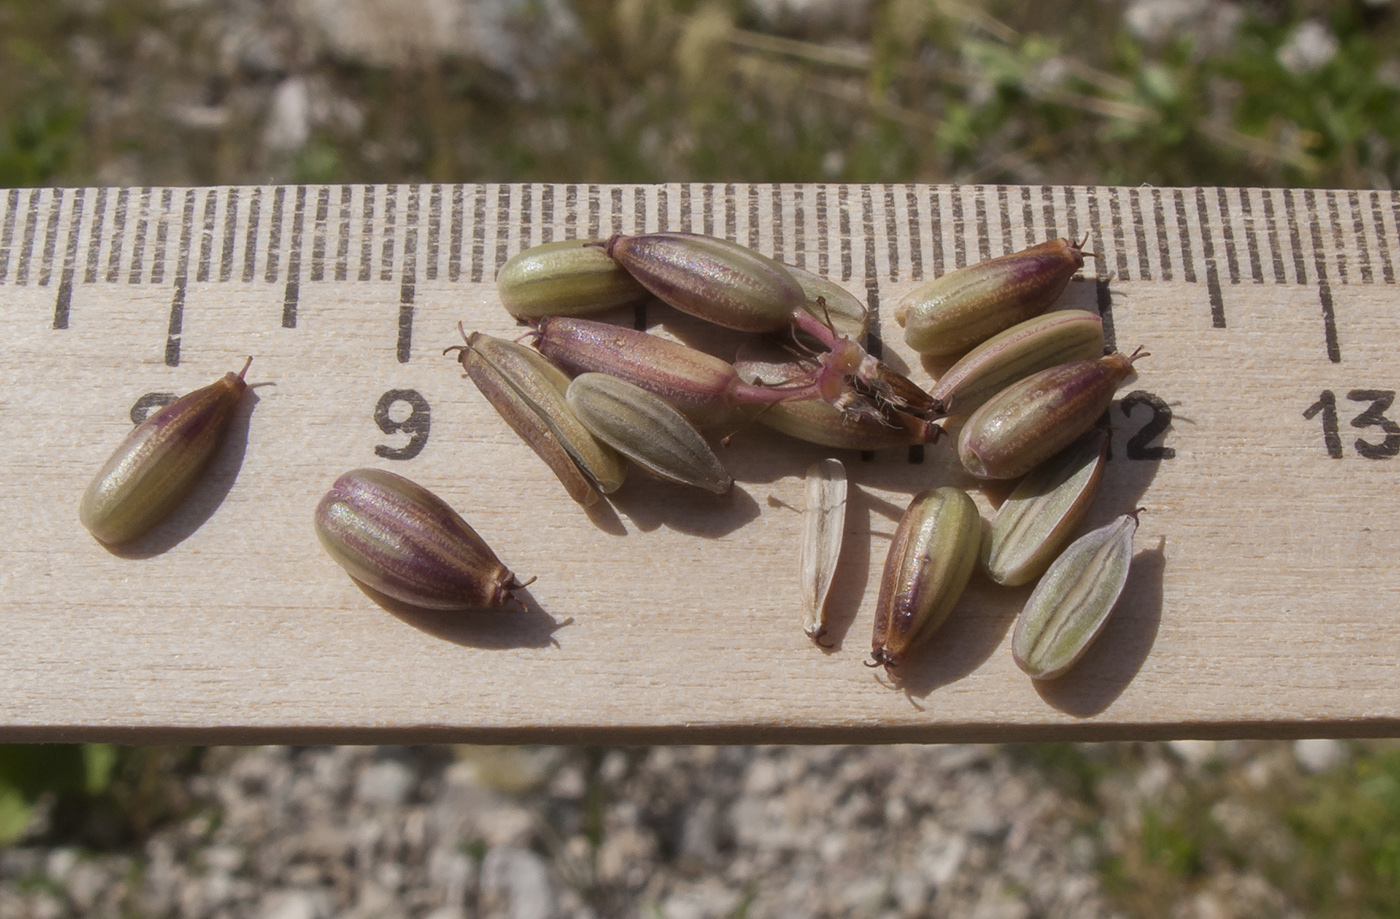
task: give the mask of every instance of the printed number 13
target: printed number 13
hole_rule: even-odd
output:
[[[1359,438],[1354,443],[1355,452],[1368,459],[1386,459],[1400,454],[1400,425],[1385,415],[1395,399],[1396,391],[1378,390],[1350,390],[1346,396],[1349,401],[1371,404],[1349,422],[1352,428],[1363,429],[1376,426],[1385,435],[1381,443],[1372,443]],[[1326,450],[1330,458],[1342,458],[1343,454],[1339,426],[1336,396],[1331,390],[1324,390],[1317,401],[1303,411],[1303,417],[1310,420],[1320,414]]]

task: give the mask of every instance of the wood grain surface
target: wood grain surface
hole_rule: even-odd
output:
[[[874,186],[398,186],[0,191],[0,509],[8,528],[0,548],[0,740],[160,742],[892,742],[1395,734],[1400,727],[1399,410],[1388,403],[1400,385],[1397,196],[1390,192],[1119,188]],[[803,635],[797,573],[804,469],[829,452],[747,427],[721,455],[740,485],[726,500],[634,475],[610,505],[584,512],[441,352],[470,330],[519,335],[494,293],[494,271],[507,256],[541,240],[679,228],[725,236],[838,280],[875,309],[884,355],[926,384],[934,377],[904,345],[891,306],[921,279],[1052,236],[1086,236],[1097,255],[1059,305],[1101,311],[1119,348],[1151,350],[1113,408],[1113,459],[1088,526],[1143,506],[1132,578],[1102,639],[1068,676],[1041,686],[1024,677],[1010,658],[1010,628],[1030,589],[1001,589],[978,575],[944,628],[895,685],[865,665],[887,538],[912,493],[938,483],[969,487],[987,518],[1006,489],[979,489],[943,443],[918,452],[840,453],[852,483],[843,554],[833,594],[835,648],[824,652]],[[311,510],[337,474],[361,466],[386,467],[428,486],[456,507],[521,577],[536,576],[525,612],[459,615],[385,608],[364,593],[319,549]],[[187,392],[239,367],[251,354],[254,393],[208,479],[176,516],[128,551],[108,551],[77,524],[77,499],[151,394]],[[734,341],[653,304],[643,317],[654,330],[726,350]],[[1160,436],[1143,429],[1169,412],[1171,423]],[[416,436],[394,429],[412,414]]]

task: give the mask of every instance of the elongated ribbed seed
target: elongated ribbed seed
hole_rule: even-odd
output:
[[[367,468],[351,471],[339,477],[315,509],[314,523],[318,538],[329,555],[356,580],[392,598],[417,607],[442,610],[487,609],[501,606],[523,587],[474,530],[447,503],[417,483],[392,473]]]
[[[626,464],[612,449],[593,436],[567,405],[568,376],[531,348],[477,332],[466,337],[466,346],[454,346],[470,379],[515,432],[545,461],[575,501],[588,506],[596,502],[599,491],[608,494],[619,488],[625,479]]]
[[[681,414],[660,398],[628,382],[599,373],[585,373],[574,379],[567,389],[567,401],[580,421],[596,436],[644,468],[665,479],[702,488],[722,496],[732,489],[733,481],[702,436]]]
[[[965,492],[947,486],[917,494],[901,519],[891,544],[881,582],[872,643],[872,666],[882,664],[891,672],[900,666],[910,652],[923,643],[942,625],[964,590],[977,561],[982,529],[976,505]]]
[[[80,501],[79,515],[82,525],[102,542],[116,545],[135,539],[159,523],[188,496],[223,441],[247,386],[244,379],[251,357],[238,374],[229,373],[212,384],[195,391],[158,410],[129,433],[94,478]]]
[[[841,409],[823,400],[782,402],[759,410],[753,417],[760,423],[789,436],[811,443],[839,449],[873,450],[935,442],[942,433],[942,428],[926,419],[868,402],[863,410]],[[774,354],[766,349],[744,347],[734,365],[737,372],[746,381],[777,386],[801,372],[803,367],[785,353]]]
[[[503,264],[496,278],[498,292],[507,311],[519,319],[532,319],[550,315],[582,315],[637,303],[648,297],[648,292],[630,274],[598,247],[602,240],[568,240],[542,244],[518,253]]]
[[[1021,251],[957,269],[924,284],[909,293],[895,309],[895,319],[905,330],[905,340],[912,349],[926,355],[950,355],[969,349],[997,333],[1048,309],[1058,298],[1075,272],[1082,267],[1085,253],[1071,241],[1062,238],[1050,240]]]
[[[736,406],[751,404],[770,404],[781,401],[822,398],[823,391],[810,371],[801,370],[780,386],[754,386],[742,380],[729,362],[670,340],[641,331],[586,319],[550,317],[536,323],[536,347],[553,362],[570,373],[599,372],[628,381],[662,398],[699,427],[706,428],[732,422]]]
[[[666,232],[632,236],[613,236],[604,250],[658,298],[678,309],[724,327],[751,332],[779,331],[789,327],[793,313],[803,308],[807,300],[799,283],[782,264],[745,247],[721,238]]]
[[[930,393],[939,412],[950,414],[969,414],[994,395],[1020,379],[1060,364],[1099,357],[1103,354],[1104,340],[1101,318],[1084,310],[1060,310],[1022,322],[992,337],[969,352],[944,373]]]
[[[836,333],[856,342],[863,341],[869,330],[869,312],[863,303],[841,285],[822,276],[795,266],[783,264],[800,284],[806,299],[804,310],[815,319],[827,324]]]
[[[1094,360],[1076,361],[1046,370],[1019,381],[984,403],[968,420],[958,436],[958,454],[965,468],[976,477],[987,479],[1007,479],[1022,476],[1087,431],[1107,409],[1119,384],[1132,372],[1133,362],[1148,355],[1139,350],[1130,357],[1117,352]]]
[[[999,508],[982,544],[982,564],[993,580],[1008,587],[1027,583],[1041,575],[1070,540],[1097,492],[1106,460],[1109,442],[1108,431],[1100,429],[1092,431],[1026,475]]]
[[[1058,557],[1037,585],[1017,621],[1012,638],[1013,657],[1024,672],[1038,680],[1055,679],[1075,664],[1097,637],[1120,596],[1128,576],[1133,551],[1132,542],[1138,522],[1136,513],[1124,515],[1076,540]]]
[[[842,546],[847,495],[847,480],[843,464],[837,459],[825,459],[810,466],[806,472],[803,540],[799,552],[800,581],[804,608],[804,632],[819,645],[827,632],[826,604]]]

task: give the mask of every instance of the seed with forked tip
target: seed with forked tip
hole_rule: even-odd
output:
[[[609,446],[597,440],[574,415],[565,398],[570,378],[541,355],[528,347],[477,332],[466,337],[466,344],[447,349],[460,351],[460,360],[470,379],[517,434],[549,465],[574,500],[586,506],[596,502],[599,491],[608,494],[620,487],[625,477],[626,465]]]
[[[167,516],[189,494],[223,441],[247,385],[244,378],[252,357],[238,374],[229,373],[212,384],[188,394],[156,412],[131,431],[94,478],[80,502],[79,520],[98,540],[112,545],[127,542],[145,533]]]
[[[1013,655],[1018,665],[1035,680],[1054,679],[1074,665],[1097,637],[1124,588],[1131,564],[1133,536],[1138,525],[1137,514],[1126,514],[1076,540],[1053,563],[1037,585],[1016,623],[1012,640]]]
[[[681,414],[660,398],[628,382],[600,373],[584,373],[574,379],[567,389],[567,401],[580,421],[596,436],[644,468],[665,479],[702,488],[719,495],[727,494],[733,488],[733,481],[702,436]]]
[[[905,330],[905,340],[914,350],[926,355],[948,355],[967,350],[997,333],[1046,310],[1057,299],[1075,272],[1082,267],[1085,253],[1071,241],[1061,238],[1044,242],[1024,250],[957,269],[924,284],[909,293],[896,308],[895,319]]]
[[[872,643],[872,666],[882,664],[891,671],[898,667],[910,651],[927,640],[943,623],[959,599],[975,567],[982,532],[978,508],[965,491],[947,486],[917,494],[901,519],[891,544],[881,582]]]
[[[417,483],[387,471],[364,468],[340,476],[317,506],[314,519],[318,538],[329,555],[355,579],[396,600],[427,609],[449,610],[499,608],[523,587],[474,530],[447,503]]]

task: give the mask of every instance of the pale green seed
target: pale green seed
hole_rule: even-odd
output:
[[[968,353],[944,373],[930,393],[939,412],[949,414],[970,413],[1011,384],[1040,371],[1073,361],[1097,358],[1103,354],[1104,340],[1101,318],[1084,310],[1061,310],[1027,320],[994,336]]]
[[[1052,565],[1035,588],[1015,626],[1012,641],[1013,655],[1019,667],[1034,679],[1047,681],[1063,674],[1079,660],[1098,635],[1120,596],[1128,576],[1133,550],[1133,535],[1138,525],[1136,514],[1127,514],[1073,542]]]
[[[542,244],[516,254],[503,265],[497,275],[498,292],[507,311],[518,318],[533,319],[549,316],[578,316],[630,305],[644,300],[648,295],[647,290],[603,250],[600,240],[568,240]]]
[[[811,465],[806,472],[805,493],[804,530],[799,555],[800,578],[804,608],[804,632],[819,644],[826,633],[826,604],[842,545],[848,488],[844,465],[838,460],[829,458]]]
[[[157,411],[130,432],[93,479],[79,503],[79,520],[97,539],[111,545],[126,543],[146,533],[170,514],[192,492],[219,449],[233,421],[238,406],[248,388],[244,378],[252,357],[239,374],[229,373],[214,383],[188,394]]]
[[[703,437],[686,418],[660,398],[631,383],[600,373],[584,373],[574,379],[567,389],[567,402],[581,422],[596,436],[644,468],[665,479],[702,488],[721,495],[732,490],[733,481]]]
[[[1109,439],[1106,431],[1098,430],[1090,433],[1028,474],[1001,505],[982,544],[982,565],[995,582],[1009,586],[1025,584],[1042,574],[1070,539],[1097,492],[1106,460]]]

